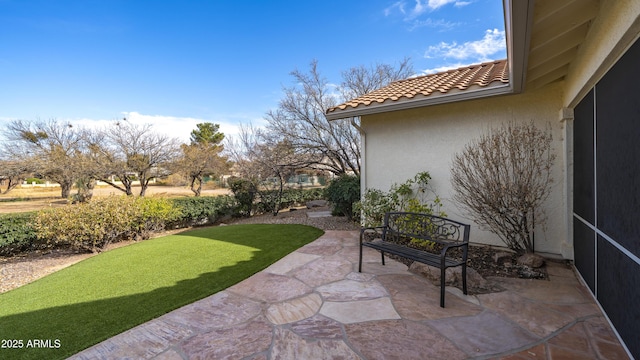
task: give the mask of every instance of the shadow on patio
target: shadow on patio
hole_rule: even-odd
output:
[[[354,231],[327,231],[322,237],[292,253],[258,274],[217,294],[172,312],[128,331],[75,355],[73,359],[119,358],[184,359],[336,359],[469,359],[501,358],[516,359],[623,359],[628,357],[586,288],[576,278],[571,269],[551,263],[548,268],[550,280],[495,279],[506,291],[466,297],[457,288],[448,288],[445,309],[439,307],[439,289],[423,278],[407,271],[405,265],[389,260],[386,266],[381,266],[379,253],[366,248],[363,273],[357,273],[358,249],[358,233]]]

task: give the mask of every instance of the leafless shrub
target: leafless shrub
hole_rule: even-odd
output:
[[[549,195],[552,181],[551,172],[555,157],[551,150],[552,135],[550,129],[541,130],[532,123],[522,124],[511,122],[490,131],[467,145],[462,152],[455,155],[451,171],[453,187],[455,191],[454,198],[469,214],[478,225],[493,232],[510,248],[520,253],[527,252],[534,252],[534,231],[536,224],[544,224],[546,217],[541,206]]]

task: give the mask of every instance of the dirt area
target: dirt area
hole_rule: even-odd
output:
[[[55,207],[67,205],[67,200],[60,198],[60,187],[26,187],[14,189],[7,194],[0,194],[0,214],[5,213],[22,212],[33,211],[48,207]],[[193,196],[193,192],[187,187],[164,186],[158,185],[151,185],[147,190],[147,196],[162,196],[166,197],[187,196]],[[112,195],[120,195],[124,193],[110,186],[99,186],[94,189],[94,197],[102,197]],[[209,196],[229,194],[229,189],[203,189],[202,196]],[[133,193],[138,194],[140,190],[139,186],[133,188]]]

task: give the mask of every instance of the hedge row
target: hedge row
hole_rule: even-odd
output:
[[[173,204],[179,211],[167,224],[169,228],[178,228],[210,224],[215,223],[226,217],[236,215],[237,207],[237,202],[233,196],[219,196],[217,197],[188,197],[171,199]]]
[[[88,203],[48,209],[35,212],[0,215],[0,256],[11,256],[26,251],[49,248],[68,247],[88,251],[100,250],[110,243],[130,239],[144,239],[149,237],[150,233],[167,228],[171,229],[212,224],[229,217],[239,216],[239,204],[233,196],[204,197],[188,197],[171,199],[118,196],[111,196],[92,200]],[[292,206],[302,204],[307,201],[322,198],[323,194],[321,189],[302,190],[298,189],[286,190],[283,199],[283,206]]]
[[[325,190],[322,188],[313,188],[311,189],[285,189],[281,197],[278,210],[284,209],[305,204],[309,201],[323,199],[325,198]],[[273,212],[276,205],[275,196],[276,198],[278,191],[274,190],[272,191],[261,191],[260,196],[261,200],[254,207],[256,213],[264,213]]]
[[[95,251],[103,248],[110,243],[130,239],[143,239],[148,238],[151,232],[163,229],[166,223],[177,215],[178,211],[167,199],[121,196],[110,196],[86,203],[60,208],[47,209],[38,212],[33,226],[39,240],[44,241],[51,247],[70,247],[81,250]]]

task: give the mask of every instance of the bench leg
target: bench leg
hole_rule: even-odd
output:
[[[464,295],[467,295],[467,268],[466,263],[462,265],[462,273],[463,291]]]
[[[385,265],[384,252],[381,251],[381,255],[382,265]]]
[[[363,252],[363,248],[362,244],[360,244],[359,253],[359,266],[358,271],[361,272],[362,272],[362,262]]]
[[[443,266],[441,266],[441,277],[440,286],[441,290],[440,299],[440,305],[443,309],[445,306],[445,274],[446,268]]]

